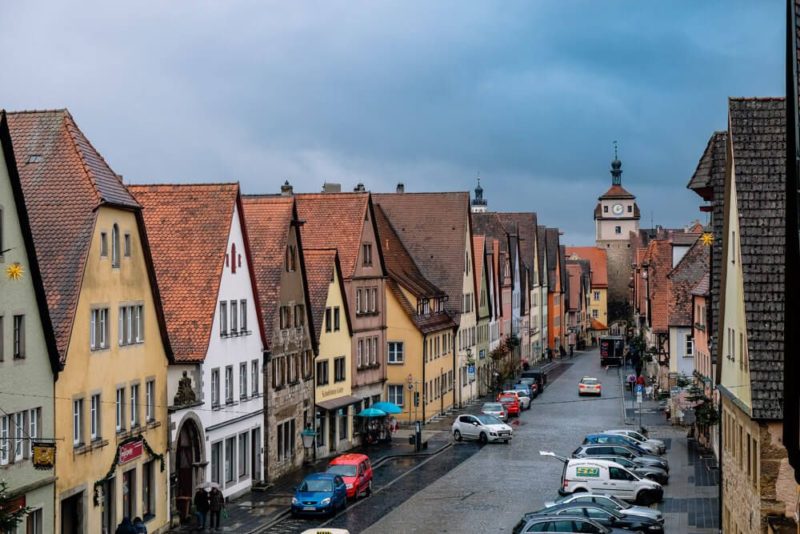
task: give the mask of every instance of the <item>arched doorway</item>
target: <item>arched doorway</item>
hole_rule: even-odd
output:
[[[203,458],[202,443],[200,437],[200,432],[195,422],[191,419],[187,419],[182,426],[177,439],[176,456],[177,502],[190,502],[196,486],[202,482],[198,477],[199,467],[203,465]]]

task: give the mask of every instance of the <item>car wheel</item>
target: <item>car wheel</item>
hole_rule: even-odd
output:
[[[509,440],[507,439],[503,441],[504,444],[508,444],[509,442]]]
[[[648,506],[654,502],[655,498],[649,490],[643,490],[637,494],[636,503],[643,506]]]
[[[481,432],[479,439],[480,443],[485,444],[488,442],[488,438],[485,432]]]
[[[573,493],[583,493],[587,491],[585,488],[578,488],[574,490]]]
[[[453,431],[453,436],[456,441],[460,441],[462,440],[462,436],[459,430],[457,429]]]

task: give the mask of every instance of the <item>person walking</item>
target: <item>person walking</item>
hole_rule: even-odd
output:
[[[202,488],[198,487],[194,496],[193,502],[194,502],[196,517],[201,529],[205,530],[207,523],[207,519],[209,508],[209,494]]]
[[[121,522],[116,529],[115,534],[136,534],[136,531],[129,517],[124,517]]]
[[[133,521],[133,526],[136,533],[137,534],[147,534],[147,530],[146,526],[143,521],[140,517],[136,517]]]
[[[220,524],[222,512],[225,506],[225,502],[224,497],[221,492],[217,487],[213,487],[210,493],[209,500],[209,507],[211,514],[211,523],[210,527],[220,531]]]

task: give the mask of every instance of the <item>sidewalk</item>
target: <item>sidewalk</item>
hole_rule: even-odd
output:
[[[223,521],[222,532],[245,534],[255,531],[276,520],[288,511],[295,486],[299,485],[306,475],[325,470],[330,457],[305,466],[278,480],[265,491],[250,491],[227,504],[228,519]],[[367,454],[374,468],[390,458],[401,456],[431,455],[450,444],[449,435],[438,432],[423,431],[423,439],[428,441],[428,448],[419,453],[414,452],[414,446],[408,443],[408,432],[401,429],[390,443],[356,448],[349,452]],[[187,526],[181,526],[169,532],[199,532]]]

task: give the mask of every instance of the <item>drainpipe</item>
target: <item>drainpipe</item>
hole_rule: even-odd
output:
[[[427,348],[427,334],[423,334],[423,355],[422,378],[422,390],[420,393],[422,408],[422,421],[424,425],[426,418],[426,405],[427,399],[425,394],[426,378]]]
[[[269,424],[269,398],[270,394],[269,369],[271,358],[271,350],[267,349],[263,351],[262,375],[264,378],[264,385],[263,389],[264,395],[264,430],[263,434],[264,446],[264,474],[263,479],[266,486],[269,482],[269,450],[270,438],[268,434]]]

